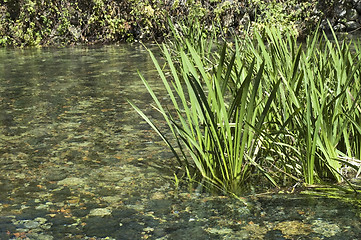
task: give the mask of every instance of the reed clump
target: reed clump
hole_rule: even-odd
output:
[[[141,76],[143,82],[153,99],[156,107],[167,123],[174,139],[170,140],[138,107],[131,103],[134,108],[162,138],[174,154],[189,180],[200,182],[210,189],[237,195],[244,193],[252,186],[259,185],[260,175],[274,186],[292,185],[298,182],[306,184],[337,183],[350,178],[341,172],[346,166],[354,170],[354,176],[360,172],[361,144],[361,112],[360,45],[349,41],[338,42],[334,33],[332,42],[324,33],[317,32],[302,43],[297,41],[297,37],[290,32],[281,32],[273,27],[269,27],[260,32],[255,32],[244,39],[220,40],[214,35],[197,34],[197,28],[184,28],[182,37],[174,38],[173,42],[161,46],[166,65],[161,66],[150,50],[150,55],[173,106],[165,106],[147,81]],[[173,29],[177,36],[181,33]]]

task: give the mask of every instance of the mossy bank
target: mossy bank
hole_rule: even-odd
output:
[[[64,45],[109,43],[142,40],[160,40],[167,36],[169,29],[168,18],[174,23],[188,19],[197,18],[207,26],[216,28],[223,33],[232,32],[241,33],[250,26],[260,28],[268,24],[276,24],[282,28],[291,28],[303,35],[314,29],[320,21],[325,27],[328,18],[336,30],[351,31],[358,29],[360,24],[361,1],[309,0],[304,1],[298,0],[287,1],[279,0],[210,0],[195,1],[183,0],[90,0],[5,0],[0,2],[0,46],[14,46],[19,47],[34,46]]]

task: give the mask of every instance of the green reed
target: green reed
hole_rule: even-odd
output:
[[[171,107],[163,105],[160,99],[153,91],[146,79],[141,78],[152,97],[159,112],[167,123],[175,141],[169,140],[141,110],[131,103],[134,108],[166,142],[187,174],[188,178],[204,182],[206,186],[228,193],[239,194],[246,190],[257,174],[261,174],[275,186],[297,182],[312,184],[328,179],[337,182],[342,181],[341,170],[345,164],[359,170],[351,159],[360,159],[361,142],[360,109],[360,49],[358,44],[351,49],[352,43],[332,41],[318,32],[309,38],[303,47],[291,33],[281,33],[275,28],[270,27],[261,33],[256,33],[245,39],[236,39],[232,42],[215,41],[219,50],[216,54],[212,52],[205,35],[193,35],[174,39],[171,52],[168,45],[163,44],[162,49],[166,64],[162,68],[150,50],[151,57],[172,103]]]

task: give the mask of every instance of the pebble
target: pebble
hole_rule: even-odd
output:
[[[210,233],[215,234],[219,234],[223,235],[230,234],[234,231],[233,230],[229,228],[220,228],[222,229],[216,228],[209,228],[206,230]]]
[[[40,234],[34,233],[28,233],[27,236],[28,238],[27,239],[45,240],[53,240],[54,238],[53,236]]]
[[[90,214],[89,212],[88,216],[97,216],[102,217],[106,216],[111,215],[112,211],[110,209],[104,208],[98,208],[90,210]]]
[[[24,220],[23,223],[25,227],[29,229],[33,229],[39,227],[40,223],[36,221],[32,220]]]
[[[153,194],[152,193],[151,198],[153,200],[158,200],[165,199],[165,194],[160,192],[157,192]]]
[[[58,182],[58,185],[76,186],[80,186],[84,185],[85,181],[84,179],[80,178],[73,177],[69,177],[67,178],[66,178]]]
[[[320,220],[317,219],[312,222],[313,227],[313,231],[317,233],[321,234],[328,238],[333,236],[340,232],[342,232],[341,231],[340,227],[336,224],[330,223],[326,221]]]

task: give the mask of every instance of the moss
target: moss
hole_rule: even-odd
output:
[[[257,20],[253,26],[260,27],[265,23],[273,22],[285,26],[294,26],[305,21],[307,12],[315,5],[313,0],[303,1],[291,0],[292,4],[282,1],[250,0],[244,1],[236,0],[232,1],[226,0],[203,0],[191,1],[169,0],[67,0],[60,1],[51,0],[4,0],[0,5],[0,46],[14,46],[18,47],[33,46],[62,45],[108,43],[126,41],[163,39],[169,32],[168,17],[174,22],[185,20],[187,18],[196,18],[206,25],[213,25],[225,34],[230,31],[239,31],[242,27],[242,18],[249,15],[252,20]],[[258,17],[254,17],[255,11]],[[285,8],[286,4],[291,7]]]

